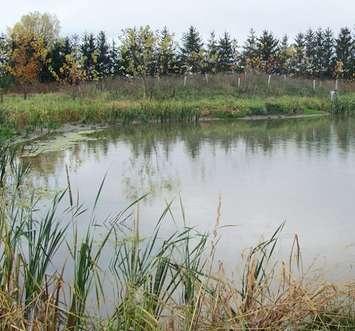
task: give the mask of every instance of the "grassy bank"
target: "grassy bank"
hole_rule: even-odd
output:
[[[282,225],[265,240],[246,252],[239,277],[230,278],[223,271],[223,267],[214,258],[220,224],[218,213],[215,226],[210,233],[199,233],[189,227],[183,216],[181,222],[175,214],[176,230],[166,235],[164,226],[171,216],[170,203],[165,207],[157,221],[153,223],[151,235],[141,235],[139,228],[140,218],[136,212],[137,200],[126,210],[118,213],[107,220],[95,219],[95,210],[105,186],[103,181],[93,205],[87,208],[79,202],[68,179],[68,190],[53,198],[51,202],[41,203],[25,182],[31,168],[19,160],[12,148],[2,145],[0,151],[0,300],[1,307],[0,326],[2,330],[220,330],[350,330],[355,327],[355,284],[342,285],[330,284],[319,279],[313,280],[303,274],[298,237],[294,238],[289,260],[277,262],[275,251]]]
[[[298,97],[294,96],[272,97],[248,97],[240,98],[224,96],[218,96],[207,98],[197,98],[193,100],[186,99],[154,100],[113,100],[104,94],[95,98],[81,97],[74,99],[69,95],[58,93],[54,94],[36,94],[25,100],[20,96],[8,96],[0,107],[0,118],[3,126],[14,130],[52,128],[68,123],[103,124],[109,124],[121,122],[125,123],[133,121],[150,122],[182,122],[196,121],[202,118],[239,118],[247,116],[270,115],[293,115],[314,114],[332,111],[332,105],[328,98],[322,97]],[[353,110],[355,105],[355,93],[339,97],[336,108],[341,112]]]
[[[191,122],[206,118],[236,118],[260,116],[297,116],[328,113],[352,113],[355,109],[355,88],[353,82],[338,82],[340,91],[336,102],[331,103],[329,91],[334,87],[334,81],[314,81],[277,77],[273,77],[269,86],[267,76],[258,74],[250,74],[246,76],[224,75],[210,75],[207,81],[203,75],[190,76],[186,81],[181,77],[163,77],[159,80],[150,78],[148,98],[142,98],[142,83],[138,80],[120,79],[86,83],[76,87],[65,87],[57,84],[35,87],[27,100],[23,99],[22,95],[16,93],[16,88],[4,98],[4,102],[0,104],[0,135],[7,136],[12,132],[60,127],[64,124],[105,124],[128,123],[133,121],[144,122]]]

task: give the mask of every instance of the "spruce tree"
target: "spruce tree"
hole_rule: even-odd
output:
[[[82,43],[80,47],[82,56],[83,63],[83,67],[87,79],[90,80],[97,78],[96,66],[97,60],[97,51],[94,34],[90,33],[91,34],[85,34]]]
[[[292,57],[291,64],[291,69],[292,73],[298,76],[304,75],[306,68],[305,47],[305,38],[303,33],[298,33],[295,38],[295,40],[293,46],[294,53]]]
[[[242,68],[246,69],[248,67],[254,69],[256,69],[258,61],[257,38],[255,31],[251,29],[249,34],[243,47],[241,62],[241,64]]]
[[[210,73],[215,73],[217,72],[218,54],[218,45],[215,34],[214,32],[211,32],[210,36],[207,43],[207,47],[206,54],[205,63],[206,71]]]
[[[182,42],[182,46],[180,50],[180,56],[181,60],[182,68],[184,72],[192,72],[194,73],[201,72],[203,56],[203,43],[199,33],[195,27],[190,26],[187,32],[183,35]]]
[[[334,61],[334,45],[335,47],[333,32],[328,28],[324,31],[323,36],[323,48],[322,55],[321,60],[322,58],[322,71],[321,76],[327,78],[331,78],[333,74],[335,62]]]
[[[286,35],[282,38],[278,52],[278,67],[277,69],[279,74],[281,74],[285,75],[289,73],[290,69],[290,61],[291,59],[289,45],[288,40],[288,36]]]
[[[262,34],[257,40],[257,52],[260,59],[262,63],[262,68],[265,72],[269,73],[273,73],[277,71],[276,62],[276,57],[278,49],[278,41],[271,32],[265,30]]]
[[[347,27],[341,29],[337,39],[336,38],[335,45],[336,61],[341,62],[342,71],[341,76],[347,79],[351,79],[354,73],[355,67],[354,69],[355,63],[355,48],[354,46],[355,40],[352,39],[351,32]]]
[[[168,31],[167,27],[164,27],[158,37],[158,69],[160,75],[165,75],[173,73],[177,70],[176,65],[176,53],[174,40],[174,36]]]
[[[57,80],[61,80],[63,77],[61,70],[66,62],[66,56],[72,53],[72,48],[70,40],[67,36],[66,38],[62,39],[59,39],[54,42],[52,47],[50,51],[50,71],[53,77]]]
[[[316,71],[316,47],[317,45],[314,32],[311,28],[306,32],[305,37],[305,67],[305,74],[310,77],[314,77],[313,76]]]
[[[218,71],[220,71],[224,72],[233,70],[233,66],[235,63],[234,50],[233,43],[228,33],[226,31],[221,39],[220,37],[220,39],[218,43],[218,61],[217,65]]]
[[[106,35],[102,30],[98,35],[96,39],[96,52],[97,56],[96,57],[95,69],[97,74],[97,77],[101,79],[104,78],[108,77],[110,74],[110,67],[111,63],[110,61],[109,46],[107,42]]]
[[[115,77],[121,74],[123,74],[122,72],[121,61],[119,56],[119,52],[115,42],[116,41],[112,41],[112,43],[109,49],[109,59],[110,63],[109,66],[109,70],[110,76]]]

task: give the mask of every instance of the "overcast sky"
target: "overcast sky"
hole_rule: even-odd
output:
[[[116,36],[124,27],[143,25],[147,24],[156,29],[166,26],[179,37],[189,25],[195,25],[205,38],[213,29],[218,34],[227,31],[242,42],[252,27],[258,32],[267,29],[273,31],[279,36],[286,33],[293,37],[296,32],[303,31],[310,27],[330,27],[337,32],[341,26],[355,27],[355,0],[212,0],[180,0],[176,1],[162,0],[0,0],[0,31],[5,32],[7,27],[12,26],[22,15],[32,11],[48,12],[57,15],[61,23],[62,34],[105,31],[111,36]]]

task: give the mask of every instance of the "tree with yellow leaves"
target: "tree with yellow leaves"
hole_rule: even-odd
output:
[[[35,35],[30,31],[23,31],[19,33],[11,33],[12,45],[12,50],[10,56],[10,66],[9,70],[18,85],[20,85],[23,89],[25,99],[27,98],[28,88],[33,84],[38,81],[39,74],[42,63],[45,61],[47,52],[43,38]]]

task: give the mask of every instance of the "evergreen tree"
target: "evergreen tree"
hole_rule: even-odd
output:
[[[187,32],[183,35],[182,42],[182,46],[180,50],[181,63],[183,68],[182,68],[184,72],[191,72],[195,73],[197,72],[201,72],[203,56],[203,43],[201,39],[200,35],[194,26],[190,26]]]
[[[215,73],[217,72],[218,54],[218,46],[215,34],[214,32],[211,32],[209,39],[207,43],[207,47],[205,61],[205,67],[207,72],[211,73]]]
[[[272,33],[265,30],[262,34],[257,40],[257,52],[259,57],[261,61],[261,66],[264,71],[268,73],[273,73],[277,71],[276,62],[276,57],[278,49],[278,45],[279,43]]]
[[[110,75],[111,63],[109,49],[109,45],[108,45],[105,33],[102,30],[98,35],[96,39],[96,52],[97,52],[95,68],[98,78],[102,79],[107,77]]]
[[[293,45],[293,50],[294,52],[291,61],[291,69],[292,73],[299,76],[304,74],[306,69],[305,47],[305,38],[303,33],[298,33],[296,36],[295,41]]]
[[[346,26],[340,30],[338,37],[335,42],[336,43],[335,47],[336,59],[341,65],[341,69],[340,76],[347,79],[351,79],[354,73],[355,68],[355,48],[354,46],[355,40],[352,39],[351,32]]]
[[[218,45],[218,61],[217,65],[218,71],[229,71],[233,70],[233,66],[235,63],[235,57],[233,43],[228,33],[226,31],[221,39],[220,37],[220,39]]]
[[[313,76],[316,71],[316,50],[317,42],[316,44],[315,34],[312,29],[310,29],[306,32],[305,37],[305,67],[305,74],[311,77],[313,77]]]
[[[49,68],[53,78],[56,80],[60,80],[63,78],[61,70],[66,62],[66,56],[72,53],[72,49],[71,44],[69,37],[67,37],[63,39],[59,39],[54,42],[49,54],[50,59]]]
[[[121,74],[122,74],[121,61],[119,55],[119,51],[116,45],[115,41],[113,41],[111,46],[109,50],[109,55],[110,67],[109,65],[110,71],[110,76],[115,77]]]
[[[321,78],[324,70],[323,64],[324,46],[324,34],[323,30],[320,28],[316,30],[315,35],[314,41],[315,45],[314,52],[314,62],[313,60],[314,68],[314,76],[320,78]]]
[[[241,64],[242,68],[246,69],[248,67],[252,69],[257,69],[258,65],[258,58],[257,41],[257,37],[255,31],[251,29],[249,34],[243,47],[241,62]]]
[[[159,74],[164,75],[168,74],[173,73],[177,70],[176,65],[176,53],[174,39],[173,35],[169,33],[168,28],[164,27],[159,36],[158,45],[158,62]]]
[[[92,80],[97,78],[96,66],[97,62],[97,51],[94,34],[90,33],[91,34],[85,34],[82,43],[80,47],[83,61],[83,68],[85,72],[85,75],[88,80]]]
[[[335,45],[333,33],[328,27],[324,32],[323,35],[323,50],[321,55],[322,63],[322,70],[321,75],[322,77],[331,78],[333,74],[335,62],[334,61],[334,49]]]
[[[291,62],[291,54],[288,41],[288,36],[286,35],[282,38],[278,52],[278,73],[284,75],[289,73],[291,65],[290,60]]]

